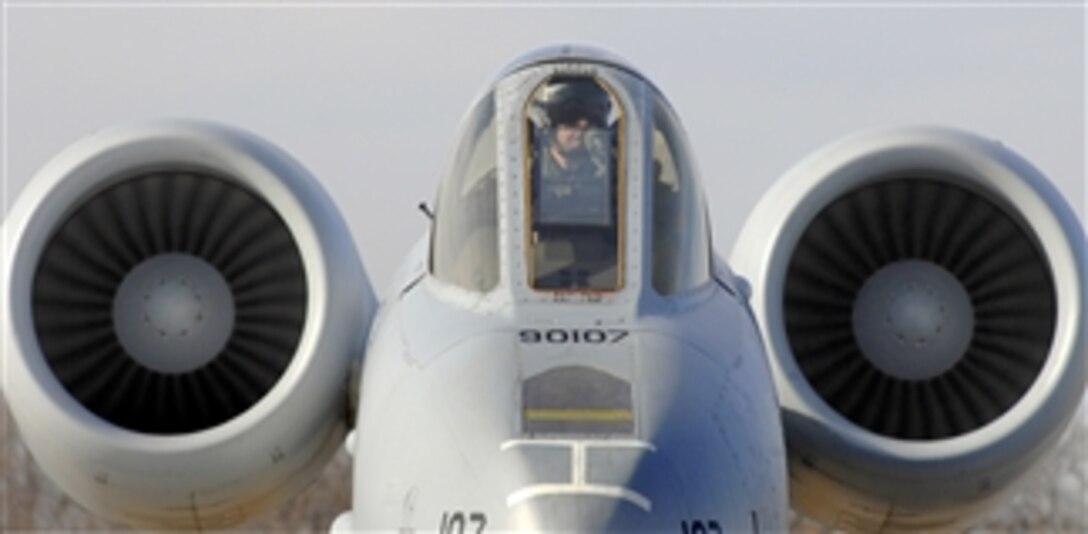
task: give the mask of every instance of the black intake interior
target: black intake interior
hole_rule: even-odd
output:
[[[784,292],[784,316],[788,338],[796,362],[811,386],[832,408],[854,423],[880,435],[911,440],[934,440],[961,435],[988,424],[1011,408],[1035,382],[1049,352],[1056,323],[1056,295],[1049,265],[1032,234],[1021,221],[984,196],[941,178],[923,175],[890,177],[847,193],[826,206],[804,231],[789,263]],[[923,380],[902,380],[880,371],[860,352],[853,329],[852,312],[858,292],[868,278],[884,266],[905,259],[927,260],[951,272],[968,292],[975,311],[975,329],[968,349],[955,366],[938,376]]]
[[[81,203],[54,232],[40,258],[32,289],[34,323],[38,340],[49,367],[66,390],[87,409],[117,426],[142,433],[171,434],[194,432],[222,424],[253,406],[278,382],[296,352],[307,310],[307,287],[300,252],[283,220],[265,201],[234,181],[205,172],[167,170],[142,173],[114,184]],[[229,285],[235,301],[234,328],[224,349],[210,362],[186,373],[166,374],[145,367],[123,350],[114,330],[112,307],[115,294],[126,274],[143,261],[163,253],[185,253],[201,258],[220,272]]]

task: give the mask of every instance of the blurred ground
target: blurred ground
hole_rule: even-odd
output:
[[[1057,453],[1034,473],[1020,494],[979,523],[971,532],[1007,532],[1012,533],[1045,532],[1088,533],[1088,415],[1081,413],[1071,431],[1059,446]],[[30,457],[18,436],[4,400],[0,398],[0,430],[3,434],[0,449],[0,532],[51,530],[55,531],[124,530],[121,526],[108,524],[96,519],[66,497],[44,476]],[[241,526],[238,530],[293,532],[326,531],[336,516],[350,506],[350,460],[342,450],[312,486],[285,505]],[[790,530],[799,533],[831,532],[817,523],[796,517]]]

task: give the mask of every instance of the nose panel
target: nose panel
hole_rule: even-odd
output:
[[[526,484],[505,496],[513,526],[518,530],[600,532],[659,531],[677,528],[682,515],[679,481],[663,456],[650,444],[635,440],[556,440],[511,441],[504,445],[504,453],[519,455],[530,477]]]
[[[586,339],[591,330],[554,326],[540,332],[523,328],[515,339],[506,332],[470,337],[420,368],[419,380],[405,380],[392,390],[387,406],[397,406],[396,416],[361,417],[356,464],[355,527],[364,530],[426,530],[464,524],[466,530],[560,532],[739,532],[781,528],[777,510],[785,510],[785,468],[777,410],[767,378],[745,368],[756,358],[733,359],[709,355],[677,337],[625,330],[619,336],[606,326],[607,343],[547,343],[547,339]]]
[[[646,520],[655,518],[637,507],[606,496],[582,495],[548,495],[521,506],[512,513],[516,531],[557,532],[605,532],[662,531],[667,528],[663,525],[649,525]]]
[[[630,383],[611,374],[585,366],[565,366],[553,369],[527,379],[523,383],[523,429],[526,435],[562,434],[617,435],[632,435],[634,431],[634,416],[632,408],[632,389]]]

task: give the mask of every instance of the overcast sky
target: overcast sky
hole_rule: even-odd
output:
[[[199,117],[237,125],[260,134],[293,154],[327,186],[346,216],[373,282],[381,291],[405,252],[426,226],[415,204],[433,198],[460,119],[470,102],[508,61],[541,44],[572,40],[603,45],[630,59],[668,95],[687,127],[705,182],[719,251],[726,256],[751,206],[782,172],[813,149],[855,130],[879,125],[934,123],[969,129],[1002,140],[1037,165],[1059,185],[1083,220],[1085,200],[1085,10],[1068,7],[702,8],[471,8],[257,7],[77,8],[9,7],[6,16],[6,210],[36,170],[55,153],[81,136],[115,123],[153,117]]]

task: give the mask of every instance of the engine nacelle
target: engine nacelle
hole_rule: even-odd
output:
[[[740,235],[731,263],[751,284],[751,307],[763,331],[779,395],[790,454],[792,505],[809,515],[840,528],[863,531],[942,529],[963,526],[1009,489],[1056,443],[1078,405],[1085,386],[1084,308],[1086,300],[1085,235],[1072,210],[1039,171],[1000,144],[962,132],[939,128],[911,128],[863,133],[835,143],[796,165],[762,200]]]
[[[138,526],[211,529],[232,525],[298,491],[315,478],[345,436],[350,371],[361,356],[376,301],[347,229],[330,198],[304,168],[279,149],[245,132],[201,122],[159,121],[105,130],[75,144],[48,163],[29,183],[4,224],[3,318],[8,335],[5,350],[6,396],[27,446],[44,471],[75,500],[99,515]]]

